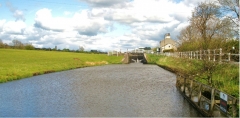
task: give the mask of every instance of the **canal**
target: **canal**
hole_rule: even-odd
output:
[[[131,63],[133,64],[111,65],[92,67],[83,68],[37,76],[15,81],[0,84],[0,117],[80,117],[157,117],[199,117],[200,115],[181,95],[175,87],[176,79],[176,75],[155,65],[145,65],[138,63]]]

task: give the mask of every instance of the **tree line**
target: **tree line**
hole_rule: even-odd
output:
[[[30,50],[34,50],[35,48],[31,43],[27,43],[25,44],[20,41],[15,39],[11,41],[13,42],[11,44],[3,43],[3,42],[0,38],[0,48],[4,48],[9,49],[7,48],[18,49],[23,49]]]
[[[38,50],[51,51],[55,51],[70,52],[85,53],[103,54],[105,54],[108,52],[104,52],[97,50],[95,50],[85,51],[83,47],[81,46],[80,45],[79,50],[71,50],[66,48],[62,49],[57,49],[56,47],[54,48],[38,48],[34,47],[31,43],[25,43],[25,44],[20,41],[15,39],[16,40],[12,40],[12,42],[10,44],[4,43],[3,42],[0,38],[0,50],[1,48],[10,49],[17,49],[32,50]]]
[[[194,9],[191,17],[189,20],[189,24],[186,28],[182,29],[179,35],[178,34],[179,44],[178,51],[193,51],[198,50],[217,49],[222,48],[224,52],[225,51],[229,51],[234,50],[235,53],[239,53],[239,0],[220,0],[216,1],[207,1],[199,3]]]

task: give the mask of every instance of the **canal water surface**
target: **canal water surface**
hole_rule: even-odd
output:
[[[111,65],[92,67],[83,68],[61,72],[54,73],[37,76],[15,81],[0,84],[0,117],[15,117],[13,116],[22,117],[99,117],[158,117],[190,117],[201,116],[181,95],[175,88],[176,76],[172,73],[167,71],[155,65],[145,65],[137,63],[133,64],[117,65]]]

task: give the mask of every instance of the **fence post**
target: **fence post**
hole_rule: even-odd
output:
[[[215,63],[215,50],[214,48],[213,60]]]
[[[195,53],[196,53],[194,50],[193,54],[193,58],[196,59]]]
[[[231,53],[228,53],[228,60],[230,63],[231,57]]]
[[[202,54],[201,56],[202,51],[200,49],[200,60],[202,60]]]
[[[194,58],[192,56],[192,51],[190,51],[190,59]]]
[[[196,51],[196,59],[198,59],[198,51]]]
[[[211,54],[210,49],[208,49],[208,60],[210,61],[211,60],[210,57],[210,52]]]
[[[203,50],[203,59],[204,61],[206,59],[206,55],[205,51],[207,50]]]
[[[210,113],[212,115],[215,102],[215,89],[213,87],[211,90],[211,100]]]
[[[222,48],[220,48],[219,57],[220,62],[222,62]]]

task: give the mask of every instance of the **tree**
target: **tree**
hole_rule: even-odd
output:
[[[84,47],[82,46],[80,46],[79,49],[80,52],[83,52],[84,51]]]
[[[212,2],[206,3],[207,2],[202,2],[196,7],[195,8],[192,14],[192,18],[190,20],[191,26],[192,26],[198,30],[196,31],[199,31],[201,38],[201,43],[200,41],[201,47],[202,49],[207,50],[209,46],[209,42],[210,42],[213,35],[212,33],[216,32],[214,31],[209,34],[208,31],[212,27],[216,27],[212,25],[209,27],[213,20],[217,19],[218,16],[220,16],[219,6],[218,6]],[[216,25],[218,24],[217,22]],[[215,28],[212,28],[213,29]]]
[[[178,37],[180,45],[178,48],[179,51],[186,51],[199,49],[199,44],[198,40],[199,36],[198,36],[199,34],[196,29],[195,27],[194,29],[194,27],[190,25],[180,31],[180,35]]]
[[[13,41],[12,39],[13,47],[19,49],[23,49],[24,47],[23,43],[21,41],[14,39]]]
[[[34,50],[36,48],[31,44],[26,44],[25,47],[26,50]]]
[[[4,48],[4,44],[0,38],[0,48]]]
[[[218,0],[219,4],[220,3],[222,11],[222,15],[229,18],[233,24],[233,28],[234,26],[233,30],[235,34],[235,38],[239,39],[239,17],[240,19],[239,14],[239,0]]]
[[[181,43],[180,48],[180,50],[188,51],[192,51],[201,49],[203,50],[220,48],[222,45],[224,48],[224,44],[226,44],[229,40],[233,38],[234,34],[233,35],[234,28],[233,23],[232,23],[230,18],[228,17],[221,17],[220,6],[219,6],[214,2],[202,2],[196,7],[192,13],[192,17],[190,19],[190,25],[181,31],[179,37],[178,37]],[[211,86],[212,80],[213,72],[216,66],[216,63],[209,62],[207,58],[208,57],[203,57],[203,66],[201,70],[200,68],[200,75],[205,75],[204,79],[208,80],[208,82]]]
[[[239,0],[219,0],[217,1],[221,4],[222,10],[223,12],[227,12],[223,14],[226,15],[228,15],[229,19],[230,17],[231,19],[234,23],[236,26],[237,27],[239,27]]]

